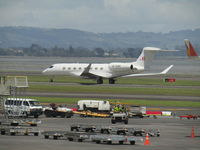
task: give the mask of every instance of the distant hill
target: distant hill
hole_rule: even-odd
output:
[[[194,45],[199,45],[200,41],[200,29],[192,30],[185,30],[177,31],[166,33],[140,32],[115,33],[94,33],[71,29],[47,29],[43,28],[23,27],[0,27],[0,48],[21,47],[30,47],[30,45],[34,43],[47,48],[56,46],[61,47],[67,47],[71,46],[76,47],[95,48],[100,47],[106,49],[110,49],[114,48],[116,49],[136,47],[152,46],[164,48],[174,48],[178,46],[184,45],[183,40],[186,38],[191,40]]]

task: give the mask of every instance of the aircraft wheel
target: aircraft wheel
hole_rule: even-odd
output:
[[[100,78],[97,80],[97,84],[103,84],[103,80],[104,79]]]
[[[110,80],[109,78],[109,84],[115,84],[115,80],[111,78]]]

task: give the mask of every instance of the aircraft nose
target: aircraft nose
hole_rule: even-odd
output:
[[[44,70],[43,69],[42,74],[46,74],[48,72],[48,68]]]

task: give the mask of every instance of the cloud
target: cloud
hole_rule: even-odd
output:
[[[73,28],[77,29],[90,31],[95,32],[119,32],[136,31],[140,30],[144,31],[161,32],[167,32],[171,30],[192,29],[200,27],[200,21],[199,17],[200,11],[199,7],[200,1],[196,0],[124,0],[54,0],[36,0],[32,1],[22,0],[0,0],[0,26],[32,26],[50,28]]]

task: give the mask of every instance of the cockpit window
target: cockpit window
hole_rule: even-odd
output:
[[[48,68],[53,68],[55,66],[51,66]]]
[[[37,101],[29,101],[30,105],[33,106],[38,106],[39,104],[39,102]]]

